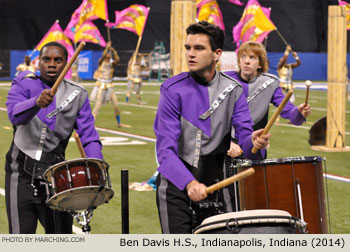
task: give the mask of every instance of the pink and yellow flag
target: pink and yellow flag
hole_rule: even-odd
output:
[[[346,10],[346,24],[347,22],[346,29],[349,30],[350,30],[350,4],[344,1],[339,1],[339,5],[341,6],[345,6]]]
[[[104,20],[108,20],[108,15],[107,4],[106,0],[83,0],[82,4],[74,12],[71,19],[64,32],[66,36],[73,40],[74,38],[74,34],[80,27],[84,22],[94,20],[99,18]]]
[[[230,2],[237,5],[242,6],[243,4],[244,3],[240,2],[240,0],[229,0],[229,2]]]
[[[216,0],[198,0],[196,1],[198,10],[197,13],[197,19],[200,21],[207,21],[207,22],[218,26],[223,30],[225,30],[225,28],[221,11],[218,4],[217,4]]]
[[[236,44],[238,49],[241,43],[251,40],[253,41],[262,42],[267,36],[273,30],[277,29],[270,19],[270,9],[262,7],[257,0],[249,0],[246,6],[242,16],[240,20],[237,25],[233,29],[233,40]]]
[[[84,41],[85,42],[94,43],[104,47],[106,46],[106,43],[104,39],[100,33],[98,29],[94,24],[94,23],[90,21],[85,21],[80,27],[74,34],[74,40],[73,40],[75,43]]]
[[[46,34],[38,44],[35,48],[36,50],[40,51],[43,46],[48,43],[51,42],[55,41],[65,46],[68,52],[68,60],[72,57],[74,53],[74,49],[71,42],[65,35],[63,32],[62,28],[60,26],[58,21],[56,21]],[[71,72],[70,70],[65,77],[70,78]]]
[[[125,9],[121,11],[115,11],[115,14],[116,18],[115,23],[111,23],[105,24],[112,28],[119,29],[125,29],[132,32],[137,34],[138,36],[142,36],[144,30],[148,15],[150,9],[142,5],[136,4],[134,4]]]

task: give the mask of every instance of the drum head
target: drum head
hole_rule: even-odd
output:
[[[289,214],[288,212],[280,210],[266,210],[251,210],[221,214],[210,217],[204,220],[201,225],[194,229],[194,234],[201,234],[199,233],[208,234],[243,233],[247,234],[260,233],[273,233],[277,234],[290,233],[297,233],[297,228],[300,228],[300,222]]]
[[[101,187],[97,186],[87,186],[85,187],[81,187],[64,191],[60,193],[56,194],[47,200],[47,203],[50,208],[63,211],[71,210],[75,211],[88,209],[91,206],[96,207],[107,202],[112,198],[114,194],[113,190],[109,188],[103,188],[101,191]]]

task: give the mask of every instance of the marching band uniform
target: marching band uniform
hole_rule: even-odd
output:
[[[14,79],[6,101],[8,116],[14,128],[12,144],[6,156],[6,163],[5,167],[6,173],[5,179],[6,203],[10,233],[35,233],[38,219],[44,227],[46,233],[72,233],[72,217],[66,212],[54,211],[45,205],[46,195],[43,174],[47,168],[64,160],[66,148],[74,128],[79,135],[87,157],[92,157],[102,159],[102,146],[97,132],[94,127],[94,119],[91,112],[87,91],[70,80],[64,79],[59,86],[53,101],[47,108],[41,108],[36,105],[36,101],[43,90],[51,88],[34,74],[29,72],[22,72]]]
[[[264,155],[265,150],[260,150],[255,154],[250,153],[253,146],[251,139],[252,129],[252,122],[247,104],[240,83],[222,73],[216,72],[214,79],[208,83],[201,80],[193,73],[184,72],[165,81],[161,87],[161,94],[154,126],[154,131],[157,138],[156,144],[158,160],[160,165],[158,169],[159,173],[157,180],[157,203],[163,233],[192,233],[192,212],[189,207],[191,203],[186,190],[186,185],[194,179],[208,186],[225,177],[227,169],[226,152],[230,145],[231,137],[231,129],[235,128],[235,135],[241,147],[246,155],[253,159],[261,159]],[[232,211],[233,204],[230,200],[229,192],[226,187],[219,195],[220,201],[224,202],[223,211]],[[214,195],[208,195],[208,199],[213,199]]]
[[[276,107],[280,105],[285,96],[282,92],[281,87],[279,87],[279,81],[277,76],[267,73],[263,73],[259,75],[255,78],[248,82],[242,79],[239,74],[235,71],[229,71],[224,73],[228,75],[234,79],[238,81],[242,85],[244,94],[247,98],[252,119],[254,124],[253,129],[255,130],[260,129],[265,127],[268,121],[268,117],[269,105],[271,102]],[[300,125],[306,120],[303,116],[298,110],[298,108],[289,101],[288,101],[282,111],[281,114],[282,117],[288,119],[295,125]]]

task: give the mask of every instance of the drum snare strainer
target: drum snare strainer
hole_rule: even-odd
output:
[[[110,178],[108,172],[109,165],[104,160],[93,158],[80,158],[75,160],[64,161],[52,166],[44,172],[44,177],[46,181],[47,201],[47,205],[52,209],[64,211],[72,211],[83,210],[96,207],[104,203],[107,203],[113,197],[114,193],[111,187]]]

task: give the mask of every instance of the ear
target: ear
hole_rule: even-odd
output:
[[[220,58],[222,54],[222,49],[216,49],[214,52],[214,60],[218,61]]]

